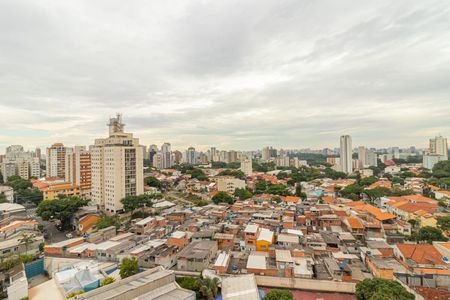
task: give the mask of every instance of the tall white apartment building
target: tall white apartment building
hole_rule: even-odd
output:
[[[65,178],[65,165],[66,154],[72,152],[72,148],[65,147],[62,143],[54,143],[51,147],[47,148],[46,167],[46,177],[52,177]]]
[[[0,171],[6,181],[8,177],[18,175],[24,179],[28,179],[31,177],[40,177],[40,166],[38,158],[34,157],[34,153],[28,151],[24,151],[23,146],[19,145],[12,145],[6,148],[6,153],[1,164]]]
[[[87,151],[85,146],[75,146],[73,152],[66,154],[65,164],[66,162],[65,171],[65,180],[73,185],[79,186],[80,194],[84,196],[89,196],[91,190],[92,178],[92,174],[91,155],[90,151]]]
[[[348,135],[344,135],[340,137],[340,161],[342,173],[343,172],[347,174],[351,174],[353,172],[352,157],[352,141],[350,136]]]
[[[376,153],[370,150],[365,148],[364,146],[360,146],[359,148],[358,146],[358,168],[361,169],[371,166],[377,166],[377,157]]]
[[[91,149],[92,179],[91,198],[98,206],[103,211],[109,214],[120,212],[123,208],[121,201],[124,197],[134,195],[140,195],[144,193],[143,182],[143,151],[138,138],[134,138],[132,133],[125,133],[121,115],[117,114],[116,118],[110,118],[108,126],[109,128],[109,138],[96,139],[94,145]]]
[[[441,136],[436,136],[435,138],[431,139],[430,140],[430,149],[429,149],[431,154],[435,154],[439,155],[444,156],[444,159],[442,160],[448,160],[448,148],[447,139]]]
[[[250,157],[245,157],[241,160],[241,164],[240,169],[246,176],[248,176],[252,175],[253,171],[252,166],[252,158]]]

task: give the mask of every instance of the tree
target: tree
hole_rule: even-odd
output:
[[[232,176],[239,179],[245,179],[245,174],[240,170],[236,170],[226,169],[228,170],[224,170],[217,175],[222,176]]]
[[[238,197],[240,200],[244,200],[247,199],[252,198],[253,195],[252,192],[245,188],[237,188],[236,190],[235,188],[234,196]]]
[[[440,217],[437,217],[437,224],[438,228],[439,228],[443,231],[450,231],[450,216],[444,216]]]
[[[19,203],[31,202],[37,205],[43,200],[43,193],[38,189],[25,189],[23,190],[17,190],[15,194],[16,194],[16,201]]]
[[[234,202],[233,198],[225,192],[221,191],[222,192],[219,192],[215,195],[212,197],[212,201],[216,204],[220,203],[224,203],[233,204]]]
[[[288,290],[274,289],[272,290],[271,290],[264,296],[263,300],[293,300],[293,296],[292,292]]]
[[[25,245],[26,253],[25,251],[26,255],[28,253],[28,249],[31,244],[35,241],[35,239],[34,235],[29,235],[26,233],[22,233],[20,240],[19,238],[19,243]]]
[[[429,226],[425,226],[420,229],[418,233],[414,236],[417,241],[425,241],[430,244],[434,241],[447,241],[447,238],[442,234],[442,230],[438,228],[433,227]]]
[[[378,181],[378,179],[372,176],[368,176],[370,177],[361,178],[358,182],[359,185],[361,186],[365,186],[365,187],[369,186],[374,183]]]
[[[105,228],[112,226],[115,226],[117,230],[119,227],[120,229],[121,223],[118,215],[106,216],[108,215],[103,214],[97,222],[95,226],[95,228],[99,230]]]
[[[372,279],[366,279],[360,282],[356,286],[356,296],[357,300],[379,300],[383,299],[390,300],[413,300],[415,299],[414,295],[408,292],[400,283],[390,280],[383,279],[379,278],[374,278]]]
[[[364,190],[364,192],[371,202],[384,196],[386,196],[390,194],[391,193],[390,189],[389,189],[385,187],[377,187],[375,188],[370,190],[368,189]]]
[[[27,189],[32,187],[32,185],[31,181],[27,180],[24,179],[19,176],[11,176],[7,178],[7,182],[4,184],[13,188],[14,190],[14,191]]]
[[[151,207],[152,207],[153,203],[153,199],[157,198],[159,196],[154,195],[150,195],[142,194],[144,195],[139,195],[137,196],[133,195],[127,196],[121,200],[121,202],[125,211],[133,211],[140,208]]]
[[[110,276],[106,277],[105,277],[102,282],[101,285],[101,286],[105,286],[114,282],[115,282],[115,279],[112,277],[108,277]]]
[[[337,179],[343,179],[347,178],[347,174],[346,174],[343,172],[337,171],[331,168],[326,168],[324,171],[326,177],[329,178],[336,180]]]
[[[289,191],[287,187],[288,186],[282,185],[269,185],[267,189],[267,193],[275,195],[287,196],[290,195]]]
[[[135,257],[131,258],[125,257],[124,259],[123,257],[120,267],[120,275],[122,279],[129,277],[138,273],[139,271],[138,261]]]
[[[255,193],[258,194],[265,193],[267,188],[267,185],[265,181],[257,181],[255,184]]]
[[[437,177],[438,178],[450,177],[450,160],[444,160],[446,161],[441,161],[437,163],[434,165],[432,170],[433,176]]]
[[[215,297],[218,293],[218,285],[219,279],[216,277],[212,279],[208,278],[201,278],[197,279],[195,286],[203,297],[208,300],[214,300]]]
[[[360,199],[361,195],[361,194],[363,191],[363,186],[362,188],[359,184],[355,183],[356,184],[352,184],[348,185],[339,191],[340,195],[346,197],[348,197],[354,200],[356,200]]]
[[[196,179],[200,181],[208,181],[209,179],[204,173],[201,169],[197,168],[194,168],[194,169],[188,172],[191,176],[192,179]]]
[[[161,188],[161,183],[157,178],[153,176],[148,176],[150,177],[146,177],[144,180],[145,185],[152,187]]]
[[[52,200],[45,200],[40,203],[36,211],[37,215],[41,217],[45,221],[47,221],[54,218],[60,220],[63,228],[70,228],[70,222],[73,215],[79,208],[87,205],[89,201],[87,200],[76,197],[61,197],[61,195],[58,199]]]

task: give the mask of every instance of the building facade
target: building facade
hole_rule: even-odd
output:
[[[347,174],[351,174],[353,172],[352,157],[352,141],[350,136],[348,135],[344,135],[340,137],[340,161],[342,173],[343,172]]]
[[[138,195],[144,194],[143,181],[143,151],[138,138],[134,138],[132,133],[125,133],[121,115],[119,114],[114,118],[110,118],[109,125],[109,138],[96,139],[91,151],[92,177],[92,199],[102,211],[112,214],[122,210],[123,206],[120,200],[127,196]]]
[[[91,153],[83,146],[75,146],[73,152],[66,154],[66,158],[65,163],[66,163],[65,172],[65,180],[71,184],[79,186],[80,191],[81,195],[85,196],[89,196],[91,191],[92,176],[91,159]]]
[[[52,177],[65,178],[66,154],[70,153],[72,152],[72,148],[65,147],[62,143],[54,143],[51,147],[47,148],[46,169],[46,177]]]

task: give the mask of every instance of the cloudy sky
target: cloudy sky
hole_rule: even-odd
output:
[[[220,0],[202,1],[44,0],[0,1],[0,154],[9,144],[22,144],[28,148],[62,142],[68,145],[93,143],[94,138],[105,136],[107,119],[118,111],[123,114],[127,131],[132,132],[145,144],[171,142],[175,149],[193,145],[200,149],[216,146],[222,149],[256,149],[268,145],[287,148],[313,147],[337,147],[340,134],[352,134],[354,145],[379,146],[426,146],[428,138],[440,133],[450,138],[450,1],[382,1]]]

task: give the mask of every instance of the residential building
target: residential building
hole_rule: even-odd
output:
[[[109,213],[115,213],[122,210],[123,206],[120,200],[127,196],[140,195],[144,193],[143,182],[143,162],[142,151],[138,138],[134,138],[132,133],[125,133],[121,115],[117,114],[116,118],[110,118],[109,125],[109,138],[104,138],[96,139],[91,151],[92,175],[92,199],[102,211]]]
[[[218,191],[221,191],[230,193],[234,193],[235,189],[240,188],[245,188],[246,186],[245,181],[234,177],[225,176],[223,177],[218,178],[217,183],[217,187]]]
[[[165,169],[172,167],[173,163],[171,149],[171,144],[166,142],[166,143],[163,144],[161,148],[162,160],[162,168]]]
[[[247,157],[241,160],[241,165],[240,170],[247,176],[248,176],[252,175],[253,171],[252,166],[252,159],[251,157]]]
[[[429,150],[431,154],[435,154],[439,155],[444,156],[444,160],[448,160],[448,148],[447,139],[441,136],[436,136],[435,138],[431,139],[430,140],[430,146]]]
[[[434,165],[439,162],[445,160],[445,156],[443,155],[438,154],[434,153],[425,153],[423,156],[423,167],[430,170],[433,169]]]
[[[54,177],[63,178],[65,177],[66,155],[67,154],[72,152],[72,148],[65,147],[62,143],[55,143],[49,148],[47,148],[46,167],[46,177]]]
[[[90,195],[91,187],[91,178],[92,174],[91,161],[91,153],[83,146],[75,146],[73,152],[66,154],[65,164],[66,162],[65,171],[65,180],[73,185],[79,186],[80,192],[81,194],[86,196]]]
[[[352,159],[352,141],[350,136],[348,135],[342,135],[340,139],[340,161],[342,173],[343,172],[347,174],[351,174],[353,172]]]
[[[193,147],[189,147],[186,151],[186,158],[185,160],[187,164],[193,165],[197,164],[197,160],[195,148]]]

